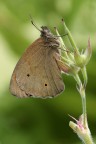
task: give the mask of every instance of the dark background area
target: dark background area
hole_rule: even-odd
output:
[[[90,36],[93,53],[91,60],[87,66],[88,78],[88,83],[86,91],[87,97],[87,109],[89,126],[93,136],[94,140],[96,139],[96,0],[59,0],[4,0],[0,0],[0,144],[63,144],[77,144],[81,143],[79,139],[69,127],[69,121],[72,119],[67,115],[69,114],[77,118],[82,114],[81,98],[79,94],[76,89],[76,83],[72,77],[63,74],[62,77],[63,77],[66,89],[62,94],[55,98],[51,99],[36,99],[32,98],[24,99],[19,99],[11,95],[9,91],[9,84],[12,72],[18,60],[26,48],[35,40],[40,36],[40,34],[31,23],[30,20],[29,15],[31,15],[36,24],[40,27],[44,25],[48,26],[55,35],[53,26],[56,26],[61,34],[64,34],[63,27],[61,22],[61,18],[65,18],[64,19],[74,38],[77,45],[80,49],[85,49],[87,46],[88,37]]]

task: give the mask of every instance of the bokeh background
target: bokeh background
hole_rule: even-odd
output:
[[[31,23],[30,20],[29,15],[31,15],[38,27],[45,25],[49,27],[54,34],[54,25],[59,29],[60,34],[64,34],[63,27],[61,22],[61,18],[65,18],[64,19],[73,36],[78,47],[84,50],[87,46],[88,37],[90,36],[93,53],[92,57],[87,67],[88,75],[88,83],[86,91],[87,95],[87,109],[89,126],[91,130],[94,140],[96,139],[96,0],[33,0],[0,0],[0,144],[63,144],[80,144],[81,142],[73,132],[68,125],[71,118],[67,115],[69,114],[77,118],[81,115],[82,111],[81,103],[81,99],[76,89],[76,84],[73,78],[69,76],[63,75],[64,82],[66,87],[65,91],[59,96],[55,98],[51,99],[44,99],[46,100],[30,98],[26,99],[19,99],[11,95],[9,91],[9,84],[11,75],[14,68],[18,60],[26,48],[35,40],[40,36],[40,34]]]

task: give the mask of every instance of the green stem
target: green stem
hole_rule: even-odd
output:
[[[66,25],[64,21],[63,20],[64,30],[65,28],[65,33],[69,34],[68,35],[69,40],[73,48],[79,53],[78,49],[74,41],[70,31],[69,30]]]
[[[86,98],[85,89],[83,85],[80,92],[82,100],[83,115],[83,124],[86,129],[87,123],[87,118],[86,105]]]
[[[87,77],[86,67],[85,67],[83,63],[82,65],[83,61],[83,58],[78,49],[71,34],[71,33],[67,27],[64,21],[65,20],[62,20],[63,22],[65,32],[68,36],[68,38],[71,44],[74,49],[74,53],[72,55],[69,53],[68,52],[65,56],[65,58],[62,58],[63,62],[68,63],[66,64],[72,67],[72,64],[74,69],[74,65],[80,68],[81,68],[82,73],[84,81],[84,85],[80,78],[78,72],[78,71],[73,72],[75,73],[69,73],[73,76],[77,83],[77,88],[81,96],[82,102],[82,107],[83,115],[79,118],[81,119],[77,120],[74,117],[73,119],[77,122],[75,123],[71,121],[69,124],[69,125],[77,134],[82,141],[86,144],[94,144],[94,142],[93,142],[89,127],[88,126],[87,118],[86,103],[86,98],[85,87],[87,83],[88,78]],[[60,38],[61,44],[62,45],[64,45],[62,39],[63,38]],[[89,46],[88,44],[89,48],[90,48],[90,42],[89,40]],[[88,52],[90,53],[90,49],[89,50]],[[58,35],[58,32],[57,33]]]
[[[84,84],[86,87],[88,80],[86,68],[85,66],[81,69],[84,80]]]
[[[86,127],[87,119],[86,106],[86,101],[85,88],[83,84],[82,86],[82,83],[78,74],[76,74],[75,77],[74,77],[77,82],[77,83],[79,87],[79,92],[81,96],[82,100],[83,116],[83,123],[84,127]]]
[[[63,51],[64,57],[68,58],[67,52],[65,44],[62,39],[61,37],[59,37],[59,38],[61,45],[61,47],[65,50]],[[55,28],[55,29],[57,36],[60,36],[59,32],[58,31],[56,27]]]
[[[82,83],[78,74],[75,74],[74,78],[76,81],[79,87],[80,88],[82,84]]]
[[[87,119],[86,106],[86,98],[85,91],[85,87],[82,83],[78,74],[77,73],[74,77],[79,87],[77,87],[79,92],[81,96],[82,101],[83,115],[83,124],[85,128],[87,123]]]

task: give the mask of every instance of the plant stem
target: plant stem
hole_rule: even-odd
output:
[[[74,52],[72,54],[68,53],[66,53],[65,58],[62,58],[62,60],[66,63],[67,63],[68,66],[73,68],[73,72],[72,69],[70,75],[72,75],[76,81],[77,83],[77,90],[79,91],[82,101],[82,109],[83,113],[80,117],[79,120],[77,120],[73,117],[71,115],[71,119],[72,118],[77,122],[75,123],[71,121],[70,121],[69,125],[84,143],[85,144],[94,144],[91,134],[90,130],[88,126],[87,118],[86,101],[86,94],[85,92],[88,79],[87,76],[86,65],[88,62],[91,56],[92,50],[90,46],[90,39],[88,42],[88,48],[85,52],[84,54],[80,53],[71,34],[71,33],[67,27],[63,19],[62,20],[64,27],[65,32],[68,36],[68,38],[70,42],[70,43],[74,49]],[[83,77],[83,83],[81,80],[79,76],[79,70],[81,70]],[[60,39],[61,43],[64,47],[65,45],[63,43],[61,37]],[[76,68],[76,66],[78,68],[78,72]],[[59,35],[58,32],[57,30],[57,35]],[[74,69],[75,66],[75,71]]]
[[[68,57],[66,50],[67,52],[65,44],[61,37],[58,37],[60,41],[61,45],[61,47],[62,47],[64,51],[63,52],[65,58],[69,58]],[[57,36],[61,36],[60,35],[56,27],[55,28],[55,29]]]
[[[80,88],[82,84],[82,83],[78,74],[75,74],[74,78],[76,81],[79,87]]]
[[[84,80],[84,84],[86,87],[88,80],[86,68],[85,66],[81,69]]]
[[[83,125],[86,129],[87,124],[86,126],[87,122],[87,118],[86,105],[86,98],[85,89],[83,85],[81,92],[80,92],[82,100],[82,104],[83,114]]]
[[[81,138],[85,144],[94,144],[91,134],[90,130],[88,126],[87,117],[86,104],[86,98],[85,87],[83,84],[80,88],[80,92],[79,90],[82,100],[82,104],[83,112],[82,122],[84,129],[86,131],[84,134],[83,131],[81,135],[83,136]]]
[[[64,21],[62,19],[65,31],[66,34],[67,32],[69,40],[72,46],[75,50],[78,54],[79,53],[78,49],[76,45],[75,41],[74,41],[70,31],[69,30],[66,25]]]

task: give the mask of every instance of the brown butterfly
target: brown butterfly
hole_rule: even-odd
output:
[[[10,92],[14,95],[18,97],[28,97],[45,98],[54,97],[60,93],[64,90],[64,84],[61,75],[61,70],[57,62],[57,56],[58,54],[60,60],[60,52],[59,50],[60,46],[60,42],[58,37],[53,35],[50,31],[46,26],[42,26],[40,31],[41,33],[41,37],[31,44],[26,50],[18,62],[13,72],[10,83]]]

